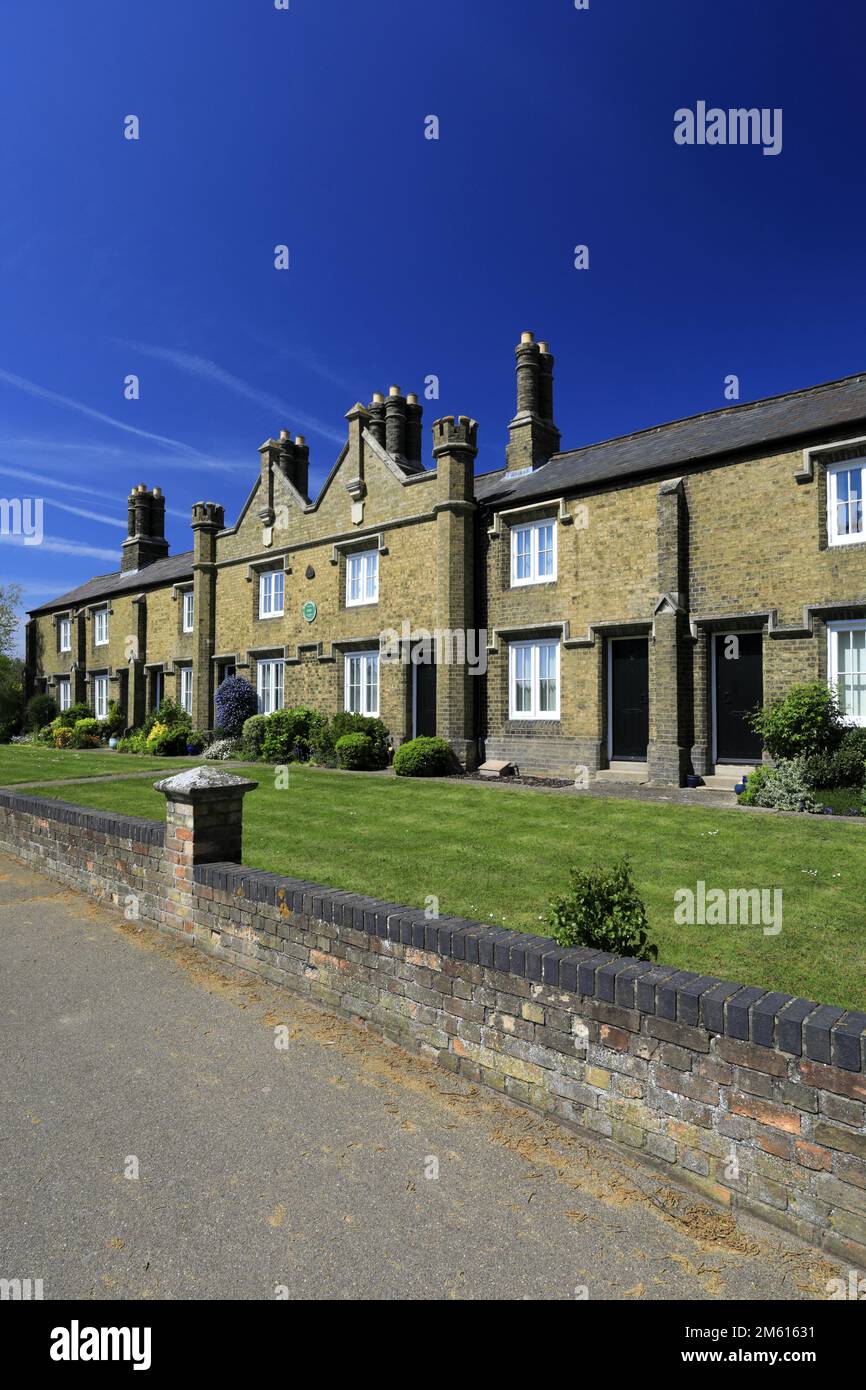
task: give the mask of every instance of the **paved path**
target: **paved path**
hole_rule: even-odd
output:
[[[141,928],[0,856],[0,1277],[43,1278],[46,1298],[273,1298],[279,1285],[293,1298],[570,1299],[583,1287],[591,1299],[744,1298],[797,1299],[820,1297],[838,1267],[784,1234],[704,1206],[623,1155],[584,1140],[379,1041],[363,1031],[148,928]],[[288,1050],[275,1048],[275,1026],[287,1025]],[[138,1179],[123,1175],[132,1155],[138,1162]],[[439,1178],[424,1176],[433,1156]]]

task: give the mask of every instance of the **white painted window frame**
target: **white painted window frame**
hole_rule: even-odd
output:
[[[108,714],[109,692],[109,678],[107,674],[101,674],[92,676],[93,690],[93,705],[94,717],[100,720],[106,719]]]
[[[828,546],[837,547],[866,543],[866,497],[863,498],[861,509],[861,530],[852,534],[840,534],[837,529],[838,509],[837,482],[839,475],[845,472],[859,471],[861,478],[861,496],[866,486],[866,458],[853,458],[827,466],[827,528]]]
[[[63,617],[58,620],[59,634],[59,649],[60,653],[70,653],[72,648],[72,621],[71,617]]]
[[[509,643],[509,655],[508,678],[509,683],[508,704],[510,720],[536,720],[558,721],[561,716],[561,645],[558,640],[545,638],[513,642]],[[556,705],[554,710],[540,710],[540,653],[542,647],[552,648],[555,654]],[[530,710],[518,710],[516,701],[517,653],[530,651]]]
[[[828,649],[828,684],[838,691],[839,669],[838,655],[839,639],[840,635],[849,633],[853,631],[866,631],[866,620],[842,620],[827,623]],[[866,714],[858,716],[845,714],[844,718],[846,723],[851,726],[866,727]]]
[[[369,717],[378,718],[381,698],[380,683],[381,678],[380,653],[376,650],[370,651],[346,653],[344,661],[344,708],[347,712],[356,713]],[[359,674],[357,683],[359,694],[358,709],[352,708],[352,671],[357,664]],[[373,664],[376,674],[375,685],[375,708],[370,700],[368,673]]]
[[[263,619],[284,616],[285,594],[285,571],[281,569],[259,571],[259,618]],[[279,607],[276,606],[276,591],[279,587],[280,599]]]
[[[268,658],[257,662],[256,669],[257,694],[259,701],[259,709],[261,714],[271,714],[284,707],[285,691],[285,662],[283,658]]]
[[[511,587],[518,587],[553,583],[557,580],[558,560],[557,527],[556,518],[544,517],[511,526]],[[543,575],[539,574],[540,534],[543,528],[549,528],[551,532],[552,573]],[[517,577],[518,541],[521,534],[530,534],[530,573],[528,577]]]
[[[109,612],[108,607],[104,606],[93,611],[93,646],[105,646],[109,644]],[[101,631],[105,634],[100,636]]]
[[[189,665],[180,665],[178,669],[179,675],[179,702],[182,708],[191,716],[193,711],[193,667]]]
[[[182,609],[182,633],[192,633],[194,630],[194,613],[195,609],[194,600],[194,591],[190,589],[182,591],[181,597]]]
[[[71,694],[71,678],[58,678],[56,683],[58,695],[57,701],[58,709],[62,712],[70,708],[72,703]]]
[[[346,556],[346,606],[363,606],[377,603],[379,598],[379,553],[376,548],[362,551],[349,552]],[[356,576],[359,597],[352,597],[353,582]]]

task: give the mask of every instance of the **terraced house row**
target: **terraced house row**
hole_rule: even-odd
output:
[[[469,767],[482,758],[512,759],[524,772],[621,776],[672,784],[760,761],[762,749],[743,716],[796,681],[823,678],[835,683],[847,718],[866,723],[866,534],[862,499],[866,464],[866,376],[860,375],[746,405],[737,405],[578,449],[564,450],[554,421],[553,356],[527,332],[516,348],[517,402],[501,469],[476,475],[477,424],[469,417],[439,419],[432,426],[432,458],[424,458],[421,404],[396,388],[348,411],[346,442],[316,498],[310,496],[308,446],[285,431],[261,445],[259,474],[239,515],[229,526],[217,502],[198,502],[191,511],[192,549],[171,557],[164,533],[165,501],[160,489],[137,485],[128,498],[128,531],[117,572],[92,579],[29,615],[27,653],[29,688],[49,691],[61,705],[85,699],[100,717],[113,697],[133,727],[168,694],[185,705],[200,729],[214,726],[214,689],[228,673],[241,673],[256,685],[263,712],[294,703],[380,715],[398,742],[420,733],[441,734]]]

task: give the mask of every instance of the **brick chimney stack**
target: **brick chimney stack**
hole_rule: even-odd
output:
[[[517,380],[517,413],[509,425],[509,440],[506,450],[506,468],[508,472],[524,471],[542,466],[560,447],[560,435],[553,419],[553,357],[546,343],[536,344],[533,332],[524,332],[515,351]]]
[[[122,546],[121,559],[121,573],[134,572],[168,555],[169,546],[164,534],[165,522],[165,499],[159,487],[149,490],[145,484],[140,484],[133,488],[128,498],[128,535]]]

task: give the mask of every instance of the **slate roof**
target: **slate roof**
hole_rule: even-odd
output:
[[[189,550],[154,562],[137,571],[124,574],[115,572],[93,578],[53,600],[29,611],[33,615],[69,608],[77,608],[117,594],[143,591],[153,586],[180,582],[193,577],[193,551]]]
[[[850,430],[866,421],[866,374],[859,374],[807,389],[705,413],[578,449],[558,453],[536,471],[510,480],[502,469],[475,477],[475,494],[479,501],[518,503],[553,493],[626,480],[645,474],[666,473],[727,455],[734,456],[775,443],[812,436],[837,429]]]

